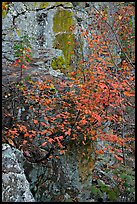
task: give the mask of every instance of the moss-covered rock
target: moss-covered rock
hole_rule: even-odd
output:
[[[44,9],[48,7],[49,8],[55,6],[55,7],[59,5],[64,5],[62,6],[69,8],[67,7],[72,8],[73,6],[71,2],[33,2],[34,7],[35,7],[39,8]]]
[[[47,8],[49,4],[49,2],[40,2],[40,8]]]
[[[53,47],[58,49],[62,50],[64,56],[63,63],[65,63],[65,68],[67,69],[71,68],[71,61],[72,53],[74,50],[74,38],[73,34],[69,34],[71,35],[67,34],[63,33],[64,34],[59,34],[57,35],[53,45]],[[61,60],[59,57],[59,61]]]
[[[73,12],[69,10],[61,9],[63,8],[58,8],[53,20],[54,21],[53,28],[54,33],[62,32],[66,32],[66,31],[70,32],[70,25],[71,27],[74,23],[73,16]]]
[[[58,49],[62,50],[64,57],[63,64],[65,63],[65,66],[63,65],[63,69],[66,68],[66,70],[71,69],[71,57],[74,50],[75,43],[74,40],[74,35],[71,30],[71,29],[74,25],[73,13],[71,10],[61,9],[63,8],[58,8],[56,14],[54,15],[53,22],[53,30],[55,34],[55,39],[53,45],[53,47]],[[54,68],[57,69],[58,69],[58,67],[56,68],[55,65],[56,64],[53,60],[52,62],[53,68]],[[62,60],[63,58],[58,60],[60,64],[60,60]],[[65,69],[63,72],[65,73]]]
[[[61,70],[62,73],[65,69],[66,68],[66,64],[64,58],[61,56],[57,57],[59,58],[53,58],[51,64],[52,68],[56,70],[59,70],[57,69]]]
[[[68,7],[72,8],[73,6],[71,2],[54,2],[56,6],[57,5],[63,5],[65,8],[65,5],[68,9]]]

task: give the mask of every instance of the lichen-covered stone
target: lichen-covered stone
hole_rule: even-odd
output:
[[[54,16],[54,20],[52,21],[54,21],[53,28],[54,33],[63,32],[70,32],[70,26],[73,26],[74,25],[73,12],[71,10],[67,10],[62,8],[58,8]]]
[[[59,58],[53,58],[51,64],[52,68],[56,70],[58,69],[62,71],[66,68],[65,61],[63,57],[61,56],[57,57]]]
[[[37,202],[69,202],[67,201],[73,202],[74,199],[77,199],[77,201],[85,201],[90,198],[90,189],[92,181],[91,180],[91,176],[87,175],[87,170],[83,172],[83,165],[82,160],[80,160],[81,157],[76,150],[68,152],[64,155],[63,155],[58,158],[54,158],[50,159],[45,163],[32,163],[26,160],[22,154],[18,149],[12,147],[12,148],[8,145],[4,144],[2,149],[3,153],[2,167],[3,173],[2,177],[3,181],[3,201],[5,202],[9,201],[14,202],[18,201],[21,202],[34,201],[33,196]],[[80,178],[85,175],[85,181]]]
[[[76,197],[77,197],[80,192],[81,186],[79,182],[79,178],[77,166],[77,162],[75,158],[76,155],[74,153],[72,154],[67,154],[58,158],[54,158],[49,160],[46,164],[28,164],[26,161],[24,166],[25,170],[25,174],[27,175],[27,179],[29,180],[30,184],[31,191],[32,191],[34,196],[37,201],[46,202],[59,202],[59,201],[63,202],[68,198],[72,199]]]
[[[23,168],[21,168],[14,152],[10,146],[6,144],[3,144],[2,151],[2,201],[5,202],[35,202],[35,198],[34,200],[32,193],[30,191],[29,187],[29,183],[26,178]]]
[[[88,60],[88,56],[94,51],[88,48],[88,41],[86,41],[84,37],[80,36],[81,29],[85,30],[89,28],[88,26],[93,23],[93,18],[88,18],[88,11],[85,2],[12,2],[9,7],[9,12],[2,21],[2,40],[3,38],[2,51],[3,57],[6,62],[13,61],[15,60],[13,46],[16,42],[20,40],[20,36],[27,35],[31,38],[31,46],[33,53],[33,58],[30,64],[30,69],[24,71],[23,75],[30,74],[33,78],[33,73],[38,80],[48,74],[55,77],[64,77],[70,70],[78,68],[80,60]],[[90,195],[90,188],[92,185],[92,169],[94,165],[94,161],[90,157],[92,150],[88,152],[88,158],[84,158],[82,155],[82,148],[80,153],[74,152],[70,152],[62,156],[58,159],[51,159],[46,165],[31,163],[24,159],[20,151],[5,145],[3,151],[3,169],[7,169],[3,174],[3,201],[21,201],[25,202],[34,200],[30,190],[32,191],[36,201],[43,202],[59,201],[64,202],[73,202],[76,196],[79,202],[84,201],[91,200]],[[10,67],[4,66],[3,71],[9,80],[9,71],[12,78],[14,74],[19,73],[19,68],[10,66]],[[95,11],[92,5],[93,4],[98,10],[102,4],[101,2],[91,2],[90,11],[93,15]],[[117,49],[119,49],[116,44],[112,44],[112,54],[115,54]],[[90,34],[91,40],[94,29],[93,27]],[[111,35],[112,39],[116,36]],[[30,188],[27,182],[28,179],[30,186]],[[26,188],[29,194],[27,196]],[[25,195],[24,199],[21,194]],[[23,187],[23,191],[19,189]]]
[[[62,69],[62,72],[65,72],[65,70],[69,69],[71,70],[71,61],[72,53],[74,52],[75,42],[74,38],[74,34],[73,34],[71,29],[73,28],[74,24],[74,20],[73,13],[71,10],[67,10],[60,8],[58,8],[54,16],[53,21],[53,30],[55,34],[55,38],[54,40],[53,47],[59,49],[63,51],[64,58],[65,64],[65,68],[67,69]],[[55,63],[56,65],[56,60],[55,58],[53,62],[52,60],[52,65],[56,70]],[[58,64],[57,65],[58,67]]]

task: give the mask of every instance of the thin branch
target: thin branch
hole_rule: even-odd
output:
[[[115,36],[117,42],[120,48],[123,53],[128,60],[130,64],[131,64],[134,69],[135,67],[131,61],[128,56],[125,52],[123,52],[123,47],[119,41],[115,32],[110,24],[106,21],[104,22],[110,27],[112,31]],[[99,10],[93,5],[93,9],[94,7],[96,11],[97,10],[98,13],[103,17],[103,16]]]

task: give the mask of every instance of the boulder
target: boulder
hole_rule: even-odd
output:
[[[25,175],[24,170],[18,160],[11,146],[7,144],[3,144],[2,149],[2,201],[5,202],[35,202],[35,200],[30,190],[29,182],[27,180]]]

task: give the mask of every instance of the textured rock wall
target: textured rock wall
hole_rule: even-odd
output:
[[[2,21],[2,38],[3,58],[10,60],[15,60],[14,56],[13,47],[14,43],[20,40],[20,36],[27,35],[31,38],[31,45],[33,52],[33,58],[39,62],[35,62],[39,69],[50,70],[54,69],[59,70],[64,73],[67,73],[67,69],[72,69],[78,65],[78,61],[81,59],[87,60],[87,54],[91,54],[91,49],[89,52],[87,41],[80,36],[81,29],[86,29],[89,31],[89,27],[93,22],[95,10],[93,7],[94,6],[98,9],[107,4],[107,2],[103,3],[99,2],[95,2],[89,3],[87,7],[84,2],[30,2],[12,2],[9,7],[9,11],[6,17]],[[107,35],[111,40],[113,42],[111,47],[113,54],[118,53],[119,47],[115,43],[115,38],[114,33],[110,30]],[[112,8],[111,1],[108,5],[108,10],[107,12],[111,14],[111,6]],[[108,18],[108,23],[112,24],[113,20],[112,18]],[[89,32],[92,39],[93,29]],[[89,18],[89,10],[91,18]]]
[[[24,170],[20,164],[16,156],[16,155],[10,146],[6,144],[5,143],[2,147],[2,202],[35,202],[35,200],[30,190],[29,182],[28,182],[24,173]],[[21,152],[20,155],[21,157]]]
[[[33,75],[34,74],[37,79],[40,78],[44,79],[44,75],[47,74],[55,76],[64,76],[70,69],[70,71],[78,66],[78,61],[82,59],[87,60],[87,55],[93,51],[87,48],[87,42],[80,35],[80,29],[87,29],[93,19],[88,17],[88,9],[94,14],[93,3],[99,10],[102,2],[92,2],[90,6],[86,7],[84,2],[12,2],[10,9],[7,15],[3,20],[2,29],[2,43],[3,65],[3,75],[9,78],[9,73],[14,79],[16,78],[12,74],[18,71],[18,67],[15,71],[12,67],[5,66],[5,63],[15,60],[13,46],[16,42],[20,40],[20,36],[27,35],[31,38],[31,46],[33,53],[33,58],[31,62],[29,70],[24,71],[24,73]],[[6,152],[15,159],[17,164],[16,155],[22,163],[22,167],[17,168],[24,168],[24,172],[20,169],[24,182],[28,179],[30,186],[25,187],[30,189],[33,195],[23,198],[19,191],[23,192],[19,188],[15,189],[21,182],[16,171],[14,174],[10,169],[10,173],[15,178],[6,182],[5,177],[10,175],[3,173],[3,201],[20,201],[24,199],[25,203],[28,200],[33,201],[33,197],[34,195],[36,201],[48,202],[53,201],[60,201],[62,202],[69,201],[73,202],[77,200],[80,201],[89,201],[91,192],[90,190],[92,185],[92,171],[94,164],[91,158],[90,161],[81,157],[82,153],[71,152],[58,159],[52,159],[45,164],[37,164],[29,163],[27,160],[23,161],[20,158],[20,152],[12,153],[12,150],[8,146],[7,150],[3,150],[4,157]],[[113,44],[114,52],[118,49]],[[92,152],[93,151],[89,151],[89,159]],[[89,36],[92,37],[92,31]],[[11,157],[9,163],[11,163],[12,159]],[[3,164],[6,164],[5,158]],[[15,191],[17,195],[13,195]],[[3,169],[8,167],[4,166]]]
[[[91,172],[89,177],[87,173],[87,169],[82,168],[80,167],[85,166],[81,163],[80,156],[76,151],[71,151],[65,155],[64,155],[59,158],[50,159],[44,163],[31,163],[27,160],[26,160],[21,151],[17,150],[17,149],[6,144],[3,144],[2,149],[2,202],[31,202],[35,201],[40,202],[72,202],[77,201],[81,202],[82,201],[86,202],[91,200],[91,190],[90,190],[92,183]],[[82,171],[84,171],[85,176],[84,177],[84,181],[83,178]]]
[[[66,68],[70,63],[71,58],[70,53],[74,47],[74,39],[73,34],[70,38],[69,35],[71,34],[69,28],[74,24],[73,22],[74,20],[73,13],[71,10],[72,4],[68,2],[16,2],[10,5],[9,11],[7,15],[3,20],[3,29],[2,27],[3,35],[3,57],[10,60],[14,60],[14,55],[13,46],[16,41],[20,40],[20,36],[28,35],[31,40],[31,47],[33,51],[33,57],[37,59],[41,59],[38,65],[41,67],[44,65],[45,70],[51,67],[51,62],[54,69],[59,69]],[[61,67],[58,61],[58,56],[61,61]],[[70,41],[70,45],[67,44],[68,41]],[[45,50],[45,52],[42,51]]]

